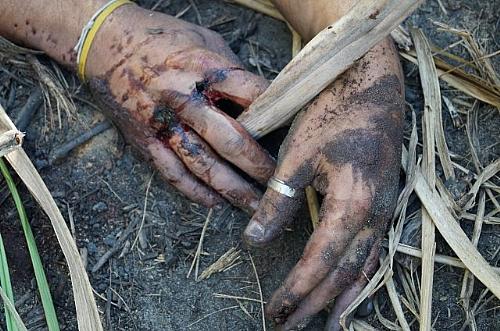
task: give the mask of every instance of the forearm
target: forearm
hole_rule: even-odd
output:
[[[95,12],[107,1],[105,0],[24,0],[1,0],[0,5],[0,35],[14,42],[43,51],[63,65],[75,67],[75,55],[73,51],[83,27]]]
[[[300,35],[307,41],[313,38],[319,32],[327,26],[333,23],[346,14],[355,2],[355,0],[271,0],[281,13]]]

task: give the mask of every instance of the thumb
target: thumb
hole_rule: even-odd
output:
[[[302,204],[304,195],[302,191],[292,198],[283,195],[271,189],[268,189],[261,200],[258,208],[244,231],[244,239],[250,246],[264,246],[280,235],[291,221]]]
[[[314,175],[314,170],[311,162],[301,162],[298,157],[293,158],[290,156],[298,156],[291,149],[280,161],[273,177],[281,181],[287,186],[295,191],[293,198],[285,194],[278,192],[280,186],[283,188],[282,184],[278,184],[278,188],[269,187],[261,200],[258,208],[256,212],[253,216],[244,232],[244,239],[249,245],[256,246],[262,246],[270,242],[281,234],[287,225],[292,221],[298,210],[302,207],[305,196],[304,188],[312,182]]]

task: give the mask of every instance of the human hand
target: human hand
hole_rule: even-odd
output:
[[[105,110],[118,126],[128,140],[150,159],[166,179],[189,198],[210,207],[220,203],[223,197],[233,204],[250,212],[254,211],[258,205],[259,193],[229,165],[231,163],[261,183],[265,183],[274,170],[274,161],[266,151],[257,144],[238,122],[223,111],[242,111],[268,86],[266,80],[246,71],[218,34],[198,26],[159,13],[147,11],[135,6],[123,6],[112,15],[96,36],[87,67],[87,76],[91,77],[90,84],[97,97],[105,103]]]
[[[321,93],[305,112],[298,115],[281,149],[276,170],[274,176],[301,193],[306,186],[311,185],[324,196],[320,214],[321,222],[314,231],[305,248],[303,255],[283,284],[275,293],[267,306],[266,313],[281,329],[288,330],[302,324],[336,298],[330,317],[327,330],[340,329],[339,318],[341,314],[360,292],[377,266],[380,243],[394,208],[397,197],[402,137],[403,101],[403,80],[398,56],[391,40],[386,39],[371,50],[349,70]],[[303,192],[292,199],[269,188],[244,233],[246,241],[251,245],[260,246],[265,245],[280,235],[296,213],[304,197]]]

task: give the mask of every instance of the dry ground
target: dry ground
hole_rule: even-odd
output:
[[[263,288],[264,299],[268,298],[300,256],[301,250],[311,230],[306,210],[290,231],[268,249],[247,251],[241,244],[241,233],[249,217],[229,206],[213,214],[205,239],[200,265],[200,272],[233,246],[241,250],[239,263],[230,270],[199,282],[186,278],[208,211],[184,199],[130,149],[114,128],[105,131],[55,164],[49,164],[51,154],[64,144],[105,119],[92,105],[88,94],[70,73],[64,72],[68,85],[68,93],[73,96],[78,110],[69,118],[63,111],[60,123],[51,111],[41,106],[28,127],[25,147],[54,196],[67,220],[71,220],[78,246],[86,256],[91,282],[98,296],[98,303],[108,330],[257,330],[261,328],[260,304],[254,301],[216,298],[215,293],[258,299],[259,295],[249,257],[252,253]],[[224,1],[198,0],[142,1],[138,4],[174,15],[191,6],[181,17],[186,20],[204,25],[222,34],[248,68],[256,73],[257,60],[266,78],[272,79],[291,58],[291,36],[285,24]],[[445,47],[458,40],[455,36],[437,31],[431,20],[470,30],[488,54],[499,49],[498,31],[500,6],[498,1],[442,1],[449,14],[444,14],[436,0],[430,0],[405,23],[421,27],[434,44]],[[5,198],[5,190],[0,190],[0,229],[5,241],[21,315],[31,330],[44,329],[41,306],[36,294],[31,267],[13,203]],[[77,330],[69,280],[63,257],[47,220],[26,191],[21,189],[44,261],[63,330]],[[437,265],[435,274],[433,315],[435,330],[459,330],[466,319],[459,298],[463,273],[461,269]],[[0,63],[0,102],[14,120],[38,84],[14,65]],[[469,116],[477,116],[478,125],[474,143],[483,166],[489,164],[500,156],[499,134],[500,124],[498,110],[482,104]],[[468,168],[473,169],[465,126],[455,127],[445,107],[443,115],[447,140],[455,161]],[[498,265],[500,237],[498,225],[484,225],[478,249],[491,264]],[[421,121],[423,101],[416,66],[405,63],[407,100]],[[477,313],[478,330],[500,330],[499,301],[494,298]],[[457,101],[456,106],[463,112],[471,111],[468,106],[473,100],[446,86],[442,86],[444,96]],[[375,298],[381,314],[391,321],[396,320],[385,291],[381,290]],[[90,272],[101,257],[115,245],[118,251],[97,272]],[[126,240],[119,240],[130,224],[137,225],[144,217],[144,226],[140,237],[135,227]],[[452,186],[460,193],[467,189],[470,178],[462,174]],[[308,330],[321,330],[326,314],[322,313],[309,325]],[[437,253],[452,255],[451,251],[438,235]],[[468,52],[460,45],[453,48],[454,53],[468,59]],[[477,283],[472,300],[473,305],[484,287]],[[375,315],[366,320],[376,327],[384,329]],[[408,216],[420,207],[412,197]],[[463,227],[470,235],[473,222],[462,222]],[[279,138],[277,134],[270,140],[275,146]],[[39,57],[44,64],[52,66],[46,58]],[[412,314],[405,310],[408,321],[412,321]],[[492,60],[498,70],[498,57]],[[493,208],[489,201],[487,213]],[[411,116],[408,110],[408,128]],[[467,116],[460,115],[464,123]]]

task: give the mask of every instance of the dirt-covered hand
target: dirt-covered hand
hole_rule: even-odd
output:
[[[290,132],[281,148],[277,168],[273,175],[301,193],[306,186],[311,185],[324,196],[320,212],[320,224],[314,231],[305,248],[300,260],[289,274],[283,285],[275,292],[267,306],[266,313],[280,328],[287,330],[302,324],[336,298],[331,314],[328,329],[336,330],[340,327],[338,320],[340,315],[362,289],[376,268],[381,240],[394,208],[397,196],[402,137],[402,125],[404,104],[402,75],[398,56],[391,40],[386,39],[375,47],[323,92],[318,97],[308,108],[296,118]],[[269,188],[244,233],[246,241],[251,245],[260,246],[268,243],[280,235],[302,205],[304,194],[290,198]]]
[[[215,206],[224,198],[233,204],[253,213],[258,204],[259,193],[229,165],[234,165],[261,183],[265,183],[274,170],[274,161],[226,111],[242,111],[268,86],[266,80],[244,70],[237,58],[225,44],[219,35],[209,30],[159,13],[147,11],[136,6],[124,6],[111,16],[98,34],[92,48],[87,73],[93,91],[105,104],[104,108],[129,141],[154,163],[165,179],[190,198],[207,206]]]

